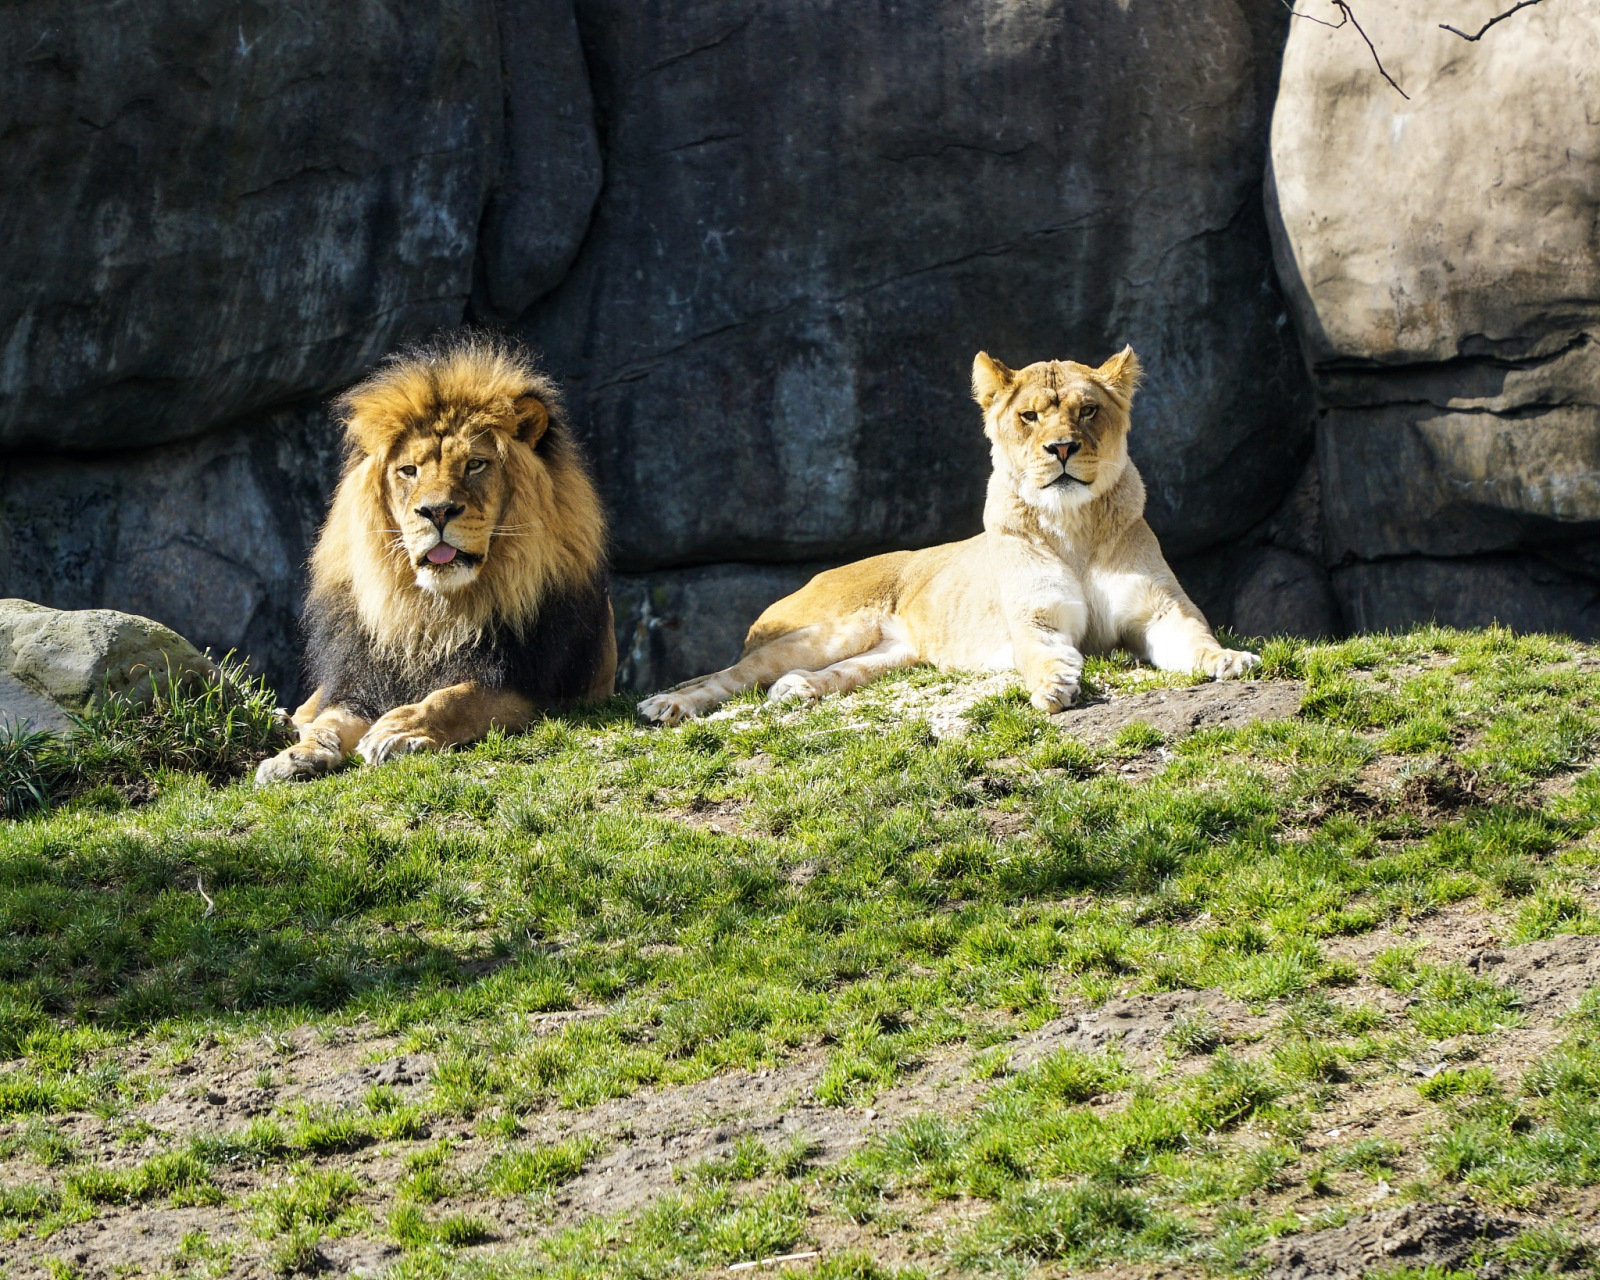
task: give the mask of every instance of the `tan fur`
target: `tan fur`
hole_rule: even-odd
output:
[[[639,703],[644,718],[665,724],[704,712],[747,688],[766,687],[774,700],[809,699],[853,688],[896,667],[928,662],[947,669],[1018,669],[1038,708],[1052,713],[1071,705],[1078,696],[1084,652],[1102,653],[1121,646],[1162,669],[1202,672],[1220,680],[1242,675],[1259,663],[1255,655],[1222,648],[1169,569],[1143,516],[1144,486],[1127,453],[1131,403],[1141,374],[1137,358],[1128,347],[1097,368],[1066,361],[1037,363],[1015,373],[983,352],[974,359],[973,393],[983,411],[993,464],[981,534],[964,542],[879,556],[818,575],[801,590],[773,605],[753,624],[739,663]]]
[[[497,621],[516,631],[533,622],[551,590],[590,580],[602,567],[607,533],[600,501],[581,459],[565,437],[559,391],[522,355],[496,340],[471,336],[394,358],[339,399],[349,458],[311,561],[311,608],[350,598],[372,650],[424,680],[452,651],[476,641]],[[374,763],[399,751],[433,749],[477,740],[492,727],[520,728],[533,716],[533,703],[520,695],[463,684],[437,690],[419,702],[395,708],[370,723],[345,707],[324,707],[320,688],[294,714],[301,741],[259,767],[258,782],[324,773],[356,750]],[[590,698],[610,697],[615,669],[615,635],[607,628]],[[457,550],[457,559],[440,567],[427,561],[429,551],[446,543]],[[418,513],[421,507],[453,512],[442,526]],[[562,427],[535,449],[554,423]]]

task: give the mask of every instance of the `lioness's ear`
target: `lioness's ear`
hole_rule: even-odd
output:
[[[992,358],[985,352],[981,351],[975,356],[972,373],[972,390],[974,398],[985,411],[997,396],[1009,386],[1014,376],[1013,372],[1002,363]]]
[[[1142,369],[1138,358],[1130,345],[1126,345],[1121,351],[1110,358],[1096,371],[1099,377],[1131,399],[1142,377]]]
[[[534,395],[525,395],[513,401],[517,425],[516,438],[529,446],[536,445],[545,433],[549,424],[549,414],[545,405]]]

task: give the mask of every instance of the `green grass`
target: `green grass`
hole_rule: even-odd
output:
[[[482,1178],[485,1189],[491,1194],[499,1196],[515,1196],[548,1193],[579,1175],[586,1161],[600,1148],[596,1140],[580,1137],[553,1144],[535,1146],[496,1153],[485,1166]]]
[[[1340,1211],[1381,1179],[1418,1181],[1423,1193],[1530,1202],[1542,1189],[1594,1184],[1591,1031],[1577,1028],[1529,1086],[1498,1084],[1470,1055],[1524,1023],[1514,992],[1410,944],[1347,953],[1347,940],[1383,927],[1402,939],[1447,908],[1494,917],[1506,943],[1599,929],[1588,905],[1600,818],[1600,675],[1559,638],[1434,630],[1330,644],[1269,643],[1263,670],[1306,683],[1300,717],[1169,740],[1139,724],[1097,749],[1070,738],[1011,690],[974,705],[967,735],[936,740],[914,705],[962,682],[916,670],[816,708],[773,714],[747,696],[723,719],[645,731],[622,700],[464,749],[261,792],[234,777],[272,741],[262,689],[104,711],[73,742],[73,767],[0,831],[0,1158],[20,1171],[0,1198],[0,1234],[39,1240],[55,1222],[111,1204],[223,1203],[255,1226],[264,1263],[282,1275],[314,1271],[328,1237],[370,1231],[404,1247],[397,1275],[676,1275],[787,1251],[835,1231],[854,1233],[817,1274],[890,1276],[871,1242],[893,1233],[926,1265],[1022,1274],[1033,1268],[1172,1256],[1221,1271],[1250,1266],[1250,1249],[1311,1213]],[[982,1095],[889,1125],[842,1162],[749,1141],[680,1172],[672,1191],[627,1214],[560,1217],[562,1189],[611,1141],[528,1136],[539,1115],[815,1056],[822,1060],[810,1103],[863,1110],[920,1068],[952,1054],[969,1061]],[[171,1065],[238,1055],[258,1088],[276,1091],[295,1069],[282,1036],[384,1037],[385,1053],[428,1055],[433,1071],[415,1094],[375,1089],[357,1104],[286,1103],[239,1127],[181,1142],[164,1135],[103,1171],[54,1126],[66,1114],[124,1127],[176,1082]],[[1198,1013],[1176,1019],[1151,1060],[1063,1051],[1008,1075],[1010,1038],[1115,995],[1218,988],[1260,1013],[1262,1030],[1242,1038]],[[1313,1139],[1338,1093],[1389,1081],[1440,1120],[1425,1146]],[[1103,691],[1182,683],[1113,659],[1091,661],[1086,679]],[[547,1226],[509,1244],[484,1205],[515,1202]],[[0,785],[11,788],[24,752],[0,742]],[[1449,1055],[1449,1068],[1422,1080],[1406,1071]]]
[[[69,734],[22,733],[13,726],[0,727],[0,818],[20,816],[72,800],[97,807],[117,809],[155,785],[162,771],[186,772],[220,782],[236,778],[291,740],[288,727],[277,712],[274,694],[229,655],[218,662],[215,676],[203,679],[193,676],[158,680],[148,698],[138,702],[117,694],[97,698],[82,715],[72,717],[75,727]]]
[[[1430,1159],[1441,1177],[1483,1193],[1490,1200],[1512,1204],[1530,1203],[1549,1186],[1593,1186],[1600,1180],[1600,992],[1598,988],[1569,1019],[1569,1035],[1555,1052],[1542,1058],[1526,1075],[1517,1094],[1507,1097],[1490,1073],[1481,1068],[1439,1073],[1419,1089],[1442,1112]]]

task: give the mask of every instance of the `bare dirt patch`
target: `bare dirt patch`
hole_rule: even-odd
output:
[[[1499,950],[1481,950],[1466,958],[1468,967],[1493,977],[1500,985],[1514,987],[1520,996],[1522,1013],[1532,1022],[1549,1024],[1574,1009],[1589,989],[1600,984],[1600,936],[1565,935]]]
[[[1247,1006],[1217,989],[1194,991],[1154,992],[1113,999],[1100,1008],[1056,1019],[1018,1041],[1009,1061],[1013,1070],[1024,1070],[1060,1048],[1092,1053],[1116,1048],[1134,1063],[1148,1063],[1169,1053],[1167,1038],[1180,1018],[1204,1016],[1228,1039],[1253,1038],[1271,1026],[1269,1019],[1252,1015]]]
[[[1453,1268],[1467,1261],[1477,1246],[1512,1234],[1516,1225],[1462,1205],[1411,1205],[1396,1209],[1371,1213],[1341,1226],[1279,1240],[1261,1251],[1268,1264],[1260,1280],[1357,1280],[1378,1267]]]
[[[1299,712],[1303,691],[1302,682],[1287,680],[1216,682],[1182,688],[1159,688],[1133,694],[1115,695],[1058,713],[1050,718],[1073,736],[1095,746],[1111,740],[1120,729],[1135,723],[1147,723],[1169,739],[1216,726],[1240,727],[1259,721],[1291,718]]]

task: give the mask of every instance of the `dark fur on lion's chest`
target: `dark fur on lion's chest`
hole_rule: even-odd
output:
[[[606,575],[601,574],[581,586],[551,594],[542,601],[537,618],[519,632],[503,625],[490,628],[479,642],[457,650],[421,670],[379,653],[370,635],[360,625],[353,602],[347,595],[330,599],[313,596],[302,619],[308,685],[322,690],[322,706],[343,706],[370,720],[398,706],[417,702],[436,690],[471,681],[490,689],[515,692],[527,697],[542,711],[578,703],[591,688],[605,651],[603,636],[610,624]]]

